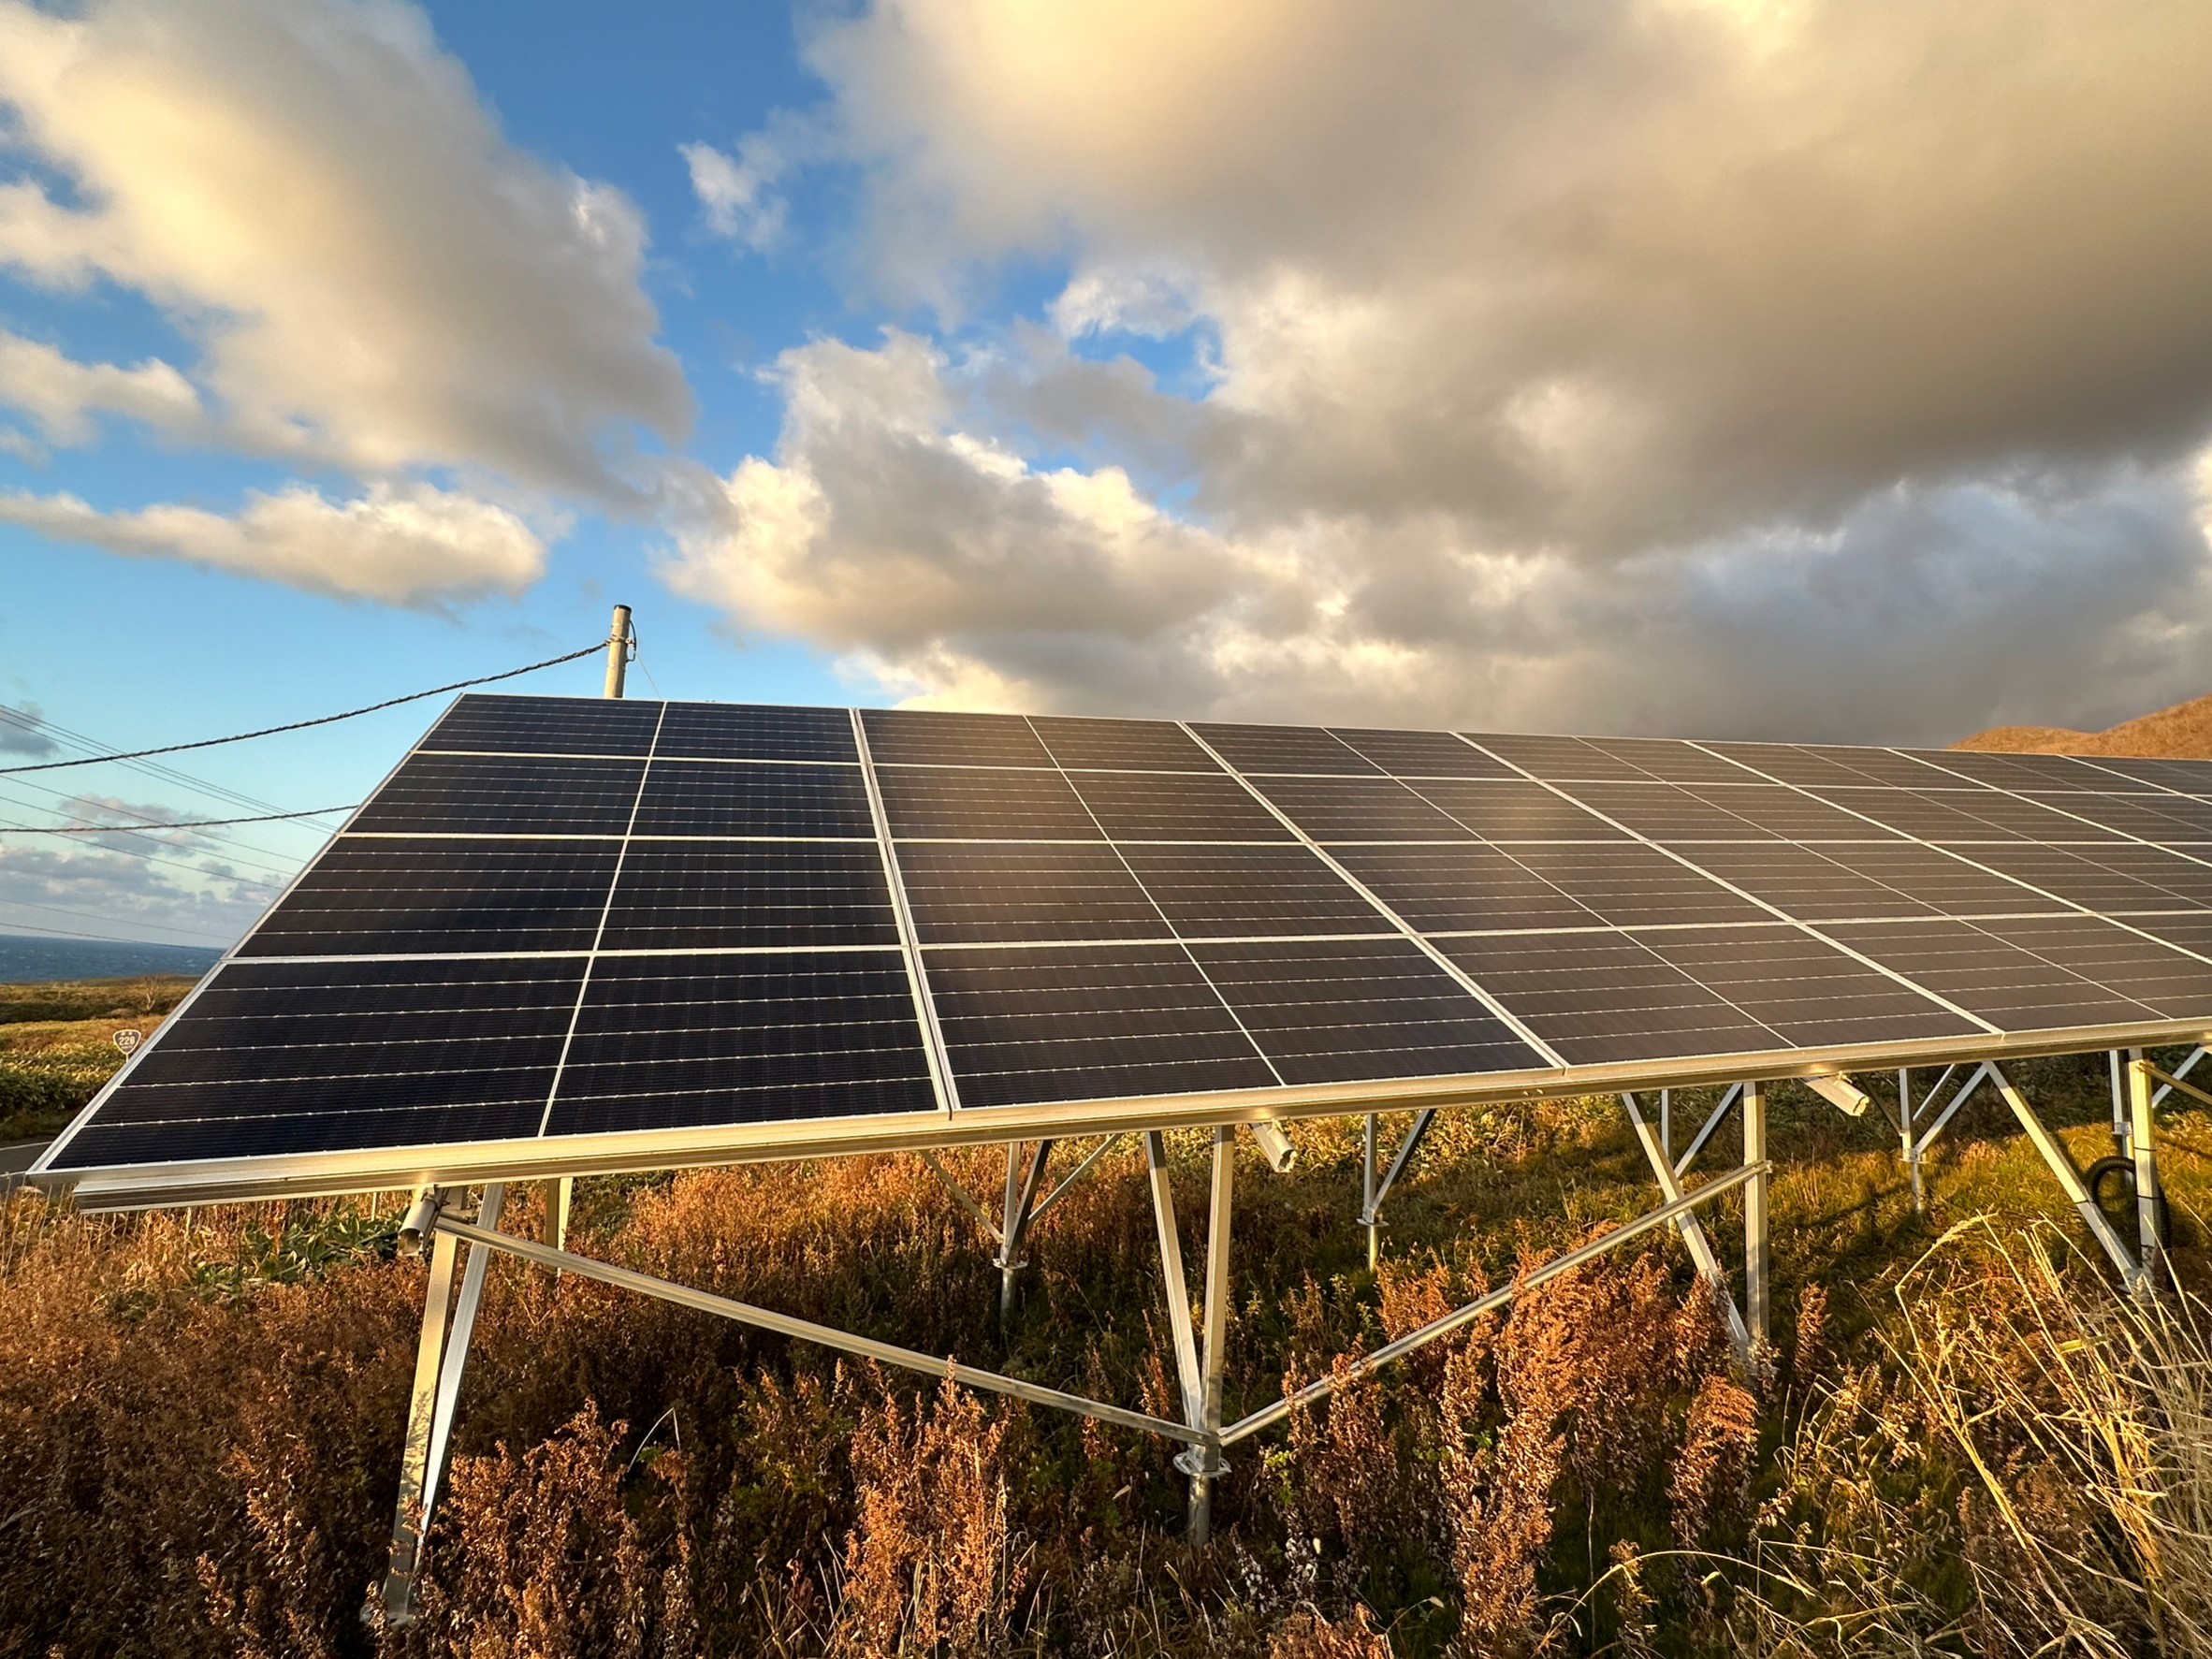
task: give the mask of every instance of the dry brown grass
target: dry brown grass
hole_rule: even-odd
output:
[[[88,1220],[23,1194],[0,1215],[0,1654],[2011,1653],[2003,1630],[2056,1631],[2084,1652],[2201,1651],[2162,1633],[2193,1630],[2199,1492],[2176,1473],[2175,1425],[2197,1419],[2051,1365],[2090,1340],[2141,1370],[2164,1352],[2072,1267],[2039,1280],[2026,1257],[2009,1281],[1956,1246],[1914,1270],[1931,1236],[1915,1223],[1879,1130],[1778,1094],[1775,1196],[1787,1276],[1775,1384],[1755,1399],[1735,1375],[1701,1287],[1663,1237],[1534,1290],[1502,1316],[1234,1450],[1216,1496],[1217,1544],[1194,1555],[1181,1540],[1184,1480],[1149,1437],[839,1365],[815,1349],[504,1261],[492,1270],[446,1497],[428,1546],[423,1620],[404,1634],[365,1626],[358,1611],[382,1565],[423,1271],[391,1257],[383,1223],[336,1205]],[[1002,1334],[989,1248],[918,1162],[898,1158],[603,1182],[580,1189],[579,1247],[754,1301],[1127,1402],[1171,1398],[1156,1257],[1135,1155],[1112,1157],[1038,1236],[1013,1323]],[[1651,1201],[1646,1172],[1614,1110],[1574,1106],[1445,1123],[1394,1201],[1391,1258],[1369,1276],[1351,1202],[1357,1136],[1335,1125],[1300,1130],[1304,1158],[1288,1179],[1240,1165],[1230,1411],[1242,1411],[1505,1280]],[[2029,1154],[1970,1111],[1933,1173],[1938,1210],[2050,1202]],[[2201,1200],[2212,1132],[2177,1119],[2168,1129],[2181,1200]],[[1174,1142],[1174,1181],[1194,1255],[1206,1171],[1200,1137]],[[2123,1646],[2094,1648],[2056,1623],[2068,1604]],[[2076,1155],[2095,1149],[2097,1100],[2080,1096]],[[2054,1565],[2043,1580],[2021,1572],[2024,1535]],[[538,1194],[517,1193],[510,1225],[539,1225]],[[961,1160],[979,1186],[1003,1167],[994,1153]]]
[[[1960,749],[2162,758],[2212,758],[2212,694],[2131,720],[2097,733],[2036,726],[2008,726],[1990,729],[1953,745]]]

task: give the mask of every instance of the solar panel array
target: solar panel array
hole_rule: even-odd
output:
[[[2026,1035],[2212,1023],[2212,764],[1835,748],[468,695],[456,703],[293,888],[47,1158],[56,1172],[196,1161],[757,1126],[1287,1089],[1348,1092],[1394,1080],[1523,1076],[1594,1085],[1624,1069],[1951,1042],[1963,1054]]]

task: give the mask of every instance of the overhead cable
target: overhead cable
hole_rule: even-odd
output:
[[[354,805],[235,818],[194,821],[151,822],[141,824],[102,824],[58,827],[27,827],[0,825],[0,834],[48,835],[99,835],[111,834],[144,835],[162,830],[193,829],[315,817],[355,810]]]
[[[112,762],[132,761],[153,756],[208,748],[333,723],[441,694],[525,675],[600,652],[607,643],[600,640],[586,648],[515,669],[444,685],[340,713],[226,736],[118,753],[102,754],[0,768],[0,777]]]

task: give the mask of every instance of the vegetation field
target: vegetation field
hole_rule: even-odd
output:
[[[137,978],[0,985],[0,1144],[50,1136],[64,1127],[121,1065],[124,1057],[113,1042],[116,1031],[133,1027],[149,1036],[161,1018],[196,982],[178,975]]]
[[[2144,1313],[2117,1299],[2042,1166],[1993,1099],[1963,1112],[1929,1165],[1931,1214],[1916,1217],[1888,1129],[1784,1086],[1774,1103],[1777,1344],[1763,1375],[1743,1375],[1671,1237],[1555,1281],[1332,1404],[1233,1449],[1206,1551],[1183,1542],[1184,1479],[1150,1438],[851,1364],[824,1352],[502,1259],[492,1268],[415,1625],[387,1631],[362,1614],[383,1565],[424,1273],[391,1248],[400,1198],[88,1219],[23,1192],[0,1215],[0,1654],[1254,1654],[2208,1653],[2206,1587],[2212,1584],[2212,1369],[2181,1300]],[[887,1157],[579,1183],[575,1247],[650,1272],[911,1346],[1172,1414],[1163,1297],[1139,1157],[1125,1145],[1041,1224],[1011,1321],[1001,1331],[991,1246],[917,1159]],[[1382,1271],[1370,1273],[1357,1226],[1358,1126],[1301,1125],[1299,1169],[1275,1176],[1247,1148],[1238,1171],[1229,1408],[1245,1411],[1655,1201],[1617,1100],[1448,1115],[1391,1203]],[[2016,1072],[2084,1163],[2108,1150],[2103,1059],[2024,1063]],[[2181,1110],[2162,1116],[2183,1279],[2198,1282],[2212,1121]],[[1172,1141],[1186,1249],[1197,1257],[1208,1146],[1198,1134]],[[979,1190],[993,1188],[1004,1157],[982,1149],[951,1160]],[[1721,1200],[1712,1237],[1737,1272],[1740,1211]],[[520,1189],[506,1224],[542,1227],[541,1195]],[[1705,1157],[1717,1171],[1739,1143],[1724,1130]]]

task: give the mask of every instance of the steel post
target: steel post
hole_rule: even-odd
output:
[[[1900,1068],[1898,1072],[1899,1101],[1899,1128],[1902,1161],[1907,1165],[1914,1213],[1924,1215],[1926,1207],[1920,1153],[1914,1139],[1910,1073],[1909,1069]]]
[[[2160,1225],[2162,1198],[2157,1157],[2150,1071],[2140,1048],[2129,1051],[2126,1078],[2131,1121],[2130,1149],[2133,1160],[2139,1242],[2140,1286],[2146,1292],[2154,1289],[2164,1264]]]
[[[1362,1151],[1362,1201],[1361,1221],[1366,1231],[1367,1263],[1370,1272],[1375,1271],[1379,1262],[1379,1218],[1376,1213],[1377,1160],[1377,1115],[1370,1113],[1364,1117]]]
[[[1740,1101],[1743,1133],[1742,1165],[1758,1171],[1744,1186],[1745,1260],[1746,1264],[1745,1321],[1754,1355],[1770,1341],[1770,1254],[1766,1103],[1764,1083],[1748,1081],[1743,1085]]]
[[[1198,1426],[1206,1437],[1179,1455],[1178,1463],[1190,1477],[1189,1538],[1194,1548],[1204,1548],[1210,1536],[1213,1483],[1228,1467],[1220,1454],[1228,1313],[1231,1295],[1230,1271],[1235,1140],[1233,1128],[1217,1127],[1214,1144],[1203,1312],[1202,1385]]]
[[[418,1569],[425,1517],[422,1499],[430,1455],[452,1289],[457,1241],[450,1233],[432,1231],[427,1242],[429,1253],[425,1305],[404,1439],[389,1561],[383,1594],[386,1623],[403,1626],[413,1619],[412,1600]],[[428,1229],[434,1229],[442,1195],[427,1195]]]
[[[1156,1130],[1143,1133],[1168,1313],[1186,1423],[1199,1430],[1202,1419],[1202,1373],[1192,1324],[1187,1281],[1184,1268],[1163,1135]]]

